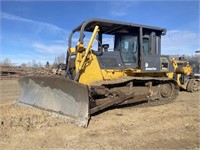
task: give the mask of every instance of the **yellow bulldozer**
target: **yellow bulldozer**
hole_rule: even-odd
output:
[[[188,60],[184,57],[179,57],[178,59],[174,58],[171,59],[172,64],[174,67],[174,72],[173,77],[177,82],[181,89],[182,89],[189,92],[196,92],[200,91],[200,65],[198,61],[192,60]]]
[[[174,68],[169,57],[165,55],[161,55],[161,36],[166,35],[166,29],[157,27],[124,22],[100,19],[91,19],[84,22],[72,30],[68,39],[68,46],[66,62],[66,69],[64,77],[46,76],[29,76],[19,79],[19,83],[21,88],[21,94],[19,98],[18,103],[42,109],[55,114],[80,126],[87,127],[91,115],[112,106],[124,105],[134,103],[141,102],[150,105],[159,105],[171,102],[177,98],[179,91],[179,87],[176,80],[173,79]],[[74,44],[74,39],[78,39],[76,44]]]

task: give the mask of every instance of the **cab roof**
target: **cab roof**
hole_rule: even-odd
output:
[[[164,28],[157,27],[145,25],[138,24],[125,22],[109,20],[96,18],[92,18],[94,19],[90,19],[86,21],[85,21],[76,28],[75,27],[74,31],[82,31],[80,32],[87,31],[92,32],[95,26],[98,25],[100,27],[101,33],[108,34],[124,33],[129,32],[133,30],[137,30],[137,29],[141,28],[149,30],[152,30],[156,32],[160,32],[163,36],[166,32],[166,29]]]

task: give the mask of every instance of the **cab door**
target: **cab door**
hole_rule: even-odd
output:
[[[119,35],[121,36],[116,36],[115,43],[115,50],[119,51],[125,68],[137,68],[138,66],[138,62],[137,64],[138,60],[138,36],[130,35]]]
[[[156,36],[154,32],[151,32],[151,33],[144,35],[142,41],[142,51],[143,49],[142,55],[143,53],[141,65],[142,72],[160,72],[161,68],[161,63],[160,46],[160,42],[158,38],[160,37]]]

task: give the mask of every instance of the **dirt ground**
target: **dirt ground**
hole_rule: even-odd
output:
[[[0,80],[0,88],[0,148],[3,149],[70,149],[107,149],[111,150],[122,149],[199,149],[200,147],[200,100],[200,93],[194,93],[180,92],[178,100],[172,103],[160,106],[148,107],[140,107],[136,106],[112,109],[99,114],[91,118],[88,128],[82,128],[70,123],[67,123],[54,117],[50,116],[46,113],[39,110],[15,105],[15,101],[19,95],[19,87],[16,79],[12,80]]]

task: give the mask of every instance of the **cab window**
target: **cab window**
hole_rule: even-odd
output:
[[[149,38],[143,38],[143,51],[144,55],[146,55],[150,54],[150,47],[149,42]]]

